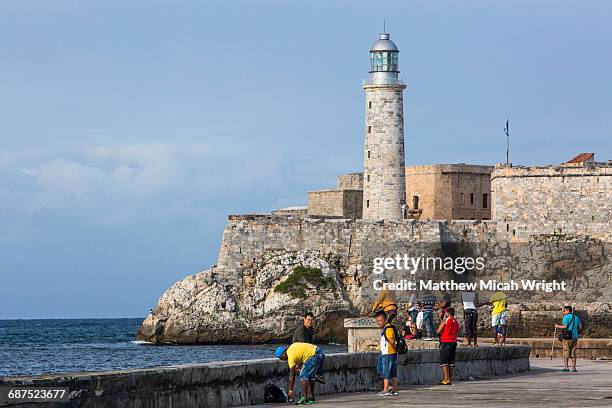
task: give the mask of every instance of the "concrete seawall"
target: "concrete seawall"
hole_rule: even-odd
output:
[[[0,382],[0,386],[68,387],[71,395],[70,402],[50,403],[40,403],[20,406],[67,408],[69,407],[129,407],[152,408],[205,407],[224,407],[263,403],[264,387],[268,381],[286,388],[288,372],[287,363],[272,359],[260,360],[223,362],[132,370],[105,372],[71,373],[26,377],[4,377]],[[459,380],[483,378],[521,372],[529,370],[529,346],[514,345],[501,348],[487,347],[458,349],[455,378]],[[382,382],[375,371],[377,353],[343,353],[327,355],[325,363],[325,376],[327,383],[316,388],[318,394],[375,390],[381,388]],[[433,384],[441,380],[437,350],[411,350],[399,358],[398,375],[401,384]]]

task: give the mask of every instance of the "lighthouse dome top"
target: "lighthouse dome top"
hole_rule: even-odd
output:
[[[381,33],[378,40],[372,45],[371,52],[380,51],[392,51],[399,52],[399,50],[394,42],[390,40],[390,35],[387,33]]]

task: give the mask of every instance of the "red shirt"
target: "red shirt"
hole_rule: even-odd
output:
[[[459,324],[457,320],[453,317],[449,317],[447,320],[443,330],[440,337],[440,342],[457,342],[457,337],[459,330]]]

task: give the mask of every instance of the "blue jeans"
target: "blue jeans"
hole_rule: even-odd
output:
[[[315,354],[311,357],[306,360],[300,372],[300,379],[303,381],[313,381],[316,375],[323,376],[323,367],[325,356],[319,348],[317,347]]]
[[[426,337],[434,337],[436,333],[436,330],[434,322],[433,312],[429,311],[424,311],[423,314],[423,323],[426,335]]]
[[[377,366],[376,368],[379,375],[388,380],[397,377],[397,354],[380,354],[377,359]]]

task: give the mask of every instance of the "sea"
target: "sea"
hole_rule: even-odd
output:
[[[136,332],[143,318],[116,318],[114,319],[43,319],[21,320],[0,320],[0,376],[35,375],[51,373],[83,371],[98,371],[152,367],[220,361],[257,359],[273,357],[274,351],[278,344],[246,345],[155,345],[135,340]],[[348,346],[337,344],[319,344],[326,353],[346,352]]]

